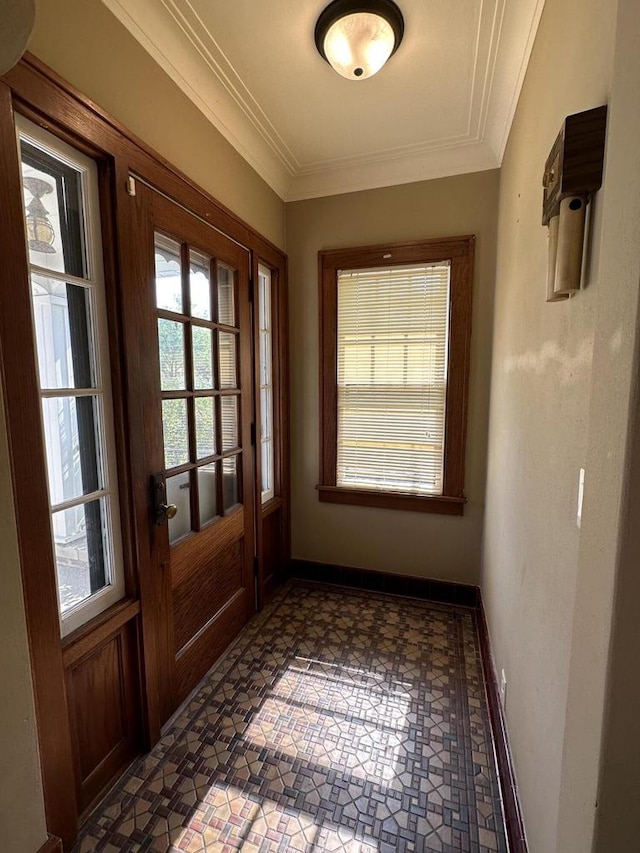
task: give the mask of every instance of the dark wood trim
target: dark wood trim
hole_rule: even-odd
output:
[[[145,747],[150,747],[160,738],[161,716],[160,700],[162,680],[159,664],[163,634],[161,627],[168,616],[156,601],[156,583],[167,582],[165,573],[158,576],[153,540],[150,534],[149,487],[144,455],[145,437],[156,421],[149,414],[155,402],[142,396],[125,381],[122,393],[127,415],[127,465],[131,486],[129,495],[130,529],[137,570],[137,588],[141,603],[139,642]],[[143,278],[150,260],[135,242],[135,236],[148,220],[149,214],[146,196],[142,193],[132,200],[127,192],[128,165],[120,158],[114,158],[114,195],[118,267],[117,296],[119,307],[122,373],[124,378],[143,370],[144,352],[137,331],[145,320],[152,325],[152,308],[147,292],[138,286],[138,281]],[[145,339],[155,341],[155,329],[151,329]]]
[[[283,503],[281,497],[276,496],[263,506],[261,511],[263,519],[268,518],[271,514],[275,512],[281,508]]]
[[[477,586],[428,578],[417,577],[297,559],[291,559],[291,577],[316,582],[326,583],[372,591],[406,596],[443,603],[474,608],[479,607],[480,591]]]
[[[415,511],[462,516],[466,498],[435,496],[420,496],[407,494],[350,489],[334,486],[316,485],[320,501],[338,504],[355,505],[409,511]]]
[[[76,664],[83,658],[92,654],[96,648],[128,622],[140,614],[140,602],[136,600],[124,599],[113,606],[90,622],[80,628],[63,641],[63,661],[65,669]]]
[[[441,238],[415,242],[319,251],[318,256],[320,347],[320,472],[319,499],[326,502],[405,510],[414,510],[463,516],[467,409],[470,360],[471,320],[475,236],[471,235]],[[449,348],[446,399],[443,496],[425,497],[336,487],[337,439],[337,274],[340,269],[353,269],[410,263],[428,263],[447,260],[451,263]]]
[[[63,847],[61,839],[54,836],[50,835],[48,839],[39,849],[36,853],[63,853]]]
[[[459,255],[451,255],[449,358],[447,382],[445,428],[444,473],[443,495],[461,497],[464,489],[468,391],[470,363],[471,323],[475,237],[465,237],[460,240]]]
[[[329,266],[342,269],[352,269],[365,268],[370,265],[377,266],[381,265],[383,255],[392,254],[392,261],[385,259],[386,263],[401,264],[419,262],[431,263],[448,258],[465,257],[468,253],[468,246],[475,241],[475,235],[461,235],[463,236],[442,237],[424,240],[323,250],[320,254],[328,260]]]
[[[499,694],[499,685],[492,652],[485,611],[480,597],[476,622],[477,626],[487,698],[496,754],[510,853],[524,853],[528,851],[522,813],[519,800],[518,791],[508,738],[505,716]]]
[[[0,251],[5,261],[0,267],[0,358],[18,539],[30,649],[47,829],[70,846],[75,837],[78,809],[73,793],[75,786],[71,739],[66,699],[55,572],[50,569],[55,563],[51,533],[44,442],[41,428],[41,405],[38,387],[35,347],[25,345],[25,335],[32,336],[31,297],[27,276],[28,264],[23,222],[21,177],[17,151],[11,93],[7,86],[0,83],[0,205]]]

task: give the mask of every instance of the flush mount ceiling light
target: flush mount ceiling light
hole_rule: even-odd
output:
[[[315,27],[315,43],[320,54],[339,74],[348,79],[361,80],[372,76],[380,70],[392,54],[397,50],[404,34],[404,21],[401,11],[392,0],[334,0],[321,14]]]

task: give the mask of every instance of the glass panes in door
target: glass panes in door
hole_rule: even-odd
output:
[[[117,601],[124,593],[124,585],[110,381],[106,310],[100,232],[97,173],[95,162],[18,116],[17,121],[23,191],[25,230],[29,258],[34,340],[36,345],[50,509],[62,635],[69,633]]]
[[[183,312],[180,244],[175,241],[160,235],[156,235],[155,246],[155,278],[156,304],[157,308],[179,313]]]
[[[237,325],[236,301],[237,273],[232,268],[192,246],[179,243],[172,236],[157,233],[155,237],[155,269],[159,367],[162,409],[165,475],[168,503],[176,504],[177,514],[169,523],[169,540],[172,544],[223,516],[242,501],[239,475],[241,464],[239,359],[239,329]]]

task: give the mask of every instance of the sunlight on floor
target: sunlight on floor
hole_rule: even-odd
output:
[[[380,783],[390,783],[395,777],[398,754],[403,748],[407,731],[406,718],[410,708],[410,695],[398,687],[388,688],[379,676],[359,670],[316,660],[296,658],[279,679],[244,733],[244,738],[251,747],[266,747],[293,758],[341,771],[347,771],[354,777]],[[349,742],[357,744],[355,748],[348,747]]]
[[[279,849],[282,836],[288,837],[287,850],[310,853],[317,850],[336,851],[347,851],[351,853],[376,853],[380,850],[375,840],[357,835],[343,828],[316,822],[312,816],[283,808],[268,799],[258,803],[246,796],[238,788],[214,785],[196,811],[187,828],[174,838],[170,853],[199,853],[203,850],[231,850],[246,853],[262,853],[266,850]],[[215,809],[215,819],[206,816]]]
[[[164,853],[319,853],[327,851],[354,853],[439,853],[449,850],[507,853],[474,620],[471,611],[371,594],[347,593],[294,583],[283,589],[270,610],[255,619],[170,726],[152,752],[140,759],[88,820],[74,853],[132,853],[137,850]]]

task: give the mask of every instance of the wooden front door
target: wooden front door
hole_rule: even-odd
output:
[[[143,607],[155,606],[160,722],[166,721],[242,628],[255,609],[254,552],[254,490],[252,430],[252,335],[248,251],[172,201],[137,181],[136,196],[140,277],[147,309],[140,318],[140,370],[138,374],[145,405],[144,451],[150,510],[149,523],[151,554],[157,580],[150,593],[155,602],[143,601]]]

